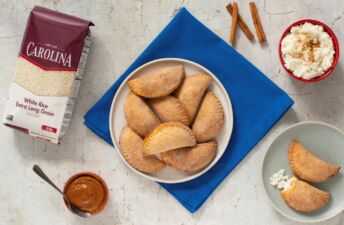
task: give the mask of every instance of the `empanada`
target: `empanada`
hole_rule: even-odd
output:
[[[148,155],[155,154],[174,149],[185,147],[196,146],[196,140],[190,128],[181,123],[177,122],[168,122],[162,124],[157,127],[149,134],[147,136],[144,140],[144,153]]]
[[[170,94],[177,89],[183,80],[185,75],[184,73],[184,69],[183,65],[178,65],[176,66],[168,67],[159,71],[136,78],[132,79],[128,81],[128,85],[133,92],[138,95],[148,98],[154,98],[159,97],[166,96]]]
[[[305,149],[298,141],[294,140],[289,144],[288,155],[288,159],[293,171],[297,176],[306,181],[313,182],[323,182],[336,175],[340,171],[340,166],[328,163],[318,158],[310,152]]]
[[[130,128],[127,126],[122,129],[119,142],[120,146],[120,150],[123,156],[128,163],[135,168],[140,171],[147,173],[155,173],[165,168],[165,163],[160,160],[155,156],[145,156],[143,153],[143,139]]]
[[[156,114],[157,114],[161,121],[162,122],[179,122],[188,125],[190,122],[189,118],[185,109],[182,103],[176,98],[172,96],[165,96],[165,97],[150,99],[149,103],[150,103],[151,107]]]
[[[212,141],[208,142],[199,144],[194,147],[189,147],[172,150],[161,153],[161,158],[167,165],[171,166],[176,169],[183,172],[192,173],[196,172],[204,168],[209,165],[216,155],[217,145],[216,141]]]
[[[282,191],[280,193],[287,205],[294,209],[298,211],[305,212],[312,212],[321,208],[324,207],[329,200],[331,195],[329,193],[316,188],[305,182],[297,179],[298,178],[293,177],[290,182],[290,186]]]
[[[213,92],[209,91],[206,94],[193,124],[192,129],[196,138],[198,142],[205,142],[211,140],[217,136],[223,126],[224,122],[224,113],[222,105],[220,101],[216,95]]]
[[[154,113],[148,106],[141,97],[138,96],[131,92],[127,95],[127,96],[125,100],[124,107],[124,111],[127,122],[130,128],[131,128],[142,137],[144,137],[152,130],[157,126],[161,123],[160,122],[158,118]]]
[[[204,74],[192,74],[194,75],[187,76],[182,84],[178,89],[176,93],[176,96],[184,106],[188,114],[191,123],[194,119],[196,114],[203,96],[209,85],[211,84],[212,78],[211,76]]]

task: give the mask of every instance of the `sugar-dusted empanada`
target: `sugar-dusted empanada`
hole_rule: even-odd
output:
[[[172,150],[161,153],[161,157],[163,161],[167,164],[180,171],[189,173],[193,173],[198,171],[204,168],[210,164],[216,155],[217,149],[217,145],[216,141],[209,141],[211,142],[202,143],[197,145],[193,147],[189,147]]]
[[[147,136],[144,140],[144,153],[148,155],[155,154],[178,148],[194,146],[196,145],[196,140],[190,128],[181,123],[177,122],[168,122],[162,124],[157,127],[149,134]]]
[[[140,171],[147,173],[155,173],[165,168],[165,163],[159,160],[157,156],[145,156],[143,153],[143,139],[130,128],[127,126],[122,129],[119,142],[120,146],[120,150],[124,158],[131,166]]]
[[[340,171],[340,166],[328,163],[318,158],[310,152],[305,149],[298,141],[294,140],[289,145],[288,155],[288,159],[293,171],[297,176],[306,181],[313,182],[323,182],[336,175]]]
[[[215,138],[220,131],[223,126],[224,122],[224,113],[222,105],[220,101],[216,95],[212,91],[208,91],[205,96],[199,110],[195,120],[192,127],[192,130],[198,142],[203,142],[211,140]]]
[[[172,93],[180,85],[183,80],[185,75],[184,73],[184,69],[183,65],[178,65],[176,66],[168,67],[155,72],[150,74],[144,75],[140,77],[132,79],[128,81],[128,85],[133,92],[138,95],[148,98],[154,98],[159,97],[166,96]]]
[[[316,188],[305,182],[297,179],[298,178],[293,177],[290,182],[291,182],[289,187],[280,192],[281,195],[288,206],[298,211],[305,212],[312,212],[324,207],[329,200],[331,195],[329,193]]]
[[[187,112],[191,123],[194,119],[196,114],[203,96],[209,85],[211,84],[212,78],[211,76],[204,74],[192,74],[194,75],[187,76],[180,87],[177,91],[176,93],[176,97],[181,101],[185,108]]]
[[[176,97],[170,96],[165,96],[165,97],[150,99],[149,102],[153,111],[157,114],[161,121],[162,122],[179,122],[188,125],[190,122],[189,118],[185,109],[183,105]]]
[[[157,126],[161,123],[160,122],[158,118],[154,113],[148,106],[141,97],[138,96],[131,92],[127,95],[127,96],[125,100],[124,107],[124,111],[127,122],[130,128],[131,128],[142,137],[144,137],[152,130]]]

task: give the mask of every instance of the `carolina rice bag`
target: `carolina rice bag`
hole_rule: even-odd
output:
[[[72,113],[77,96],[88,54],[90,45],[90,33],[89,26],[93,26],[92,22],[37,6],[31,12],[23,39],[12,81],[10,87],[4,117],[4,124],[10,127],[23,131],[29,135],[55,143],[59,143],[66,132],[71,119]]]

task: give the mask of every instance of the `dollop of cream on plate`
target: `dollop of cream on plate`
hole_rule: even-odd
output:
[[[293,178],[290,178],[286,173],[285,169],[280,169],[279,171],[274,174],[270,177],[270,184],[280,190],[284,190],[289,188],[290,187],[293,180]]]

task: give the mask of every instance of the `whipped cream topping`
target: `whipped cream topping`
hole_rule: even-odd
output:
[[[274,174],[270,177],[270,184],[280,190],[284,190],[289,188],[290,187],[292,182],[295,178],[293,177],[290,178],[288,175],[285,175],[286,173],[285,169],[280,169],[279,171]]]

